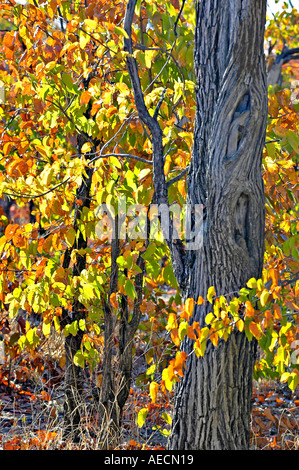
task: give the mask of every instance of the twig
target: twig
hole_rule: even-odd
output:
[[[182,179],[188,172],[190,167],[188,165],[183,171],[173,178],[171,180],[167,181],[167,187],[169,187],[176,182]]]
[[[175,22],[174,29],[174,33],[177,38],[177,26],[179,21],[185,4],[185,0],[183,0],[182,3],[179,13]]]
[[[58,188],[66,183],[70,180],[70,177],[68,177],[68,178],[45,192],[38,195],[26,195],[20,194],[11,190],[14,193],[12,194],[5,192],[4,193],[5,195],[10,196],[23,198],[30,199],[35,199],[44,196]]]
[[[156,120],[158,116],[159,111],[164,100],[165,92],[166,92],[166,88],[164,88],[162,92],[161,97],[154,112],[153,118]]]
[[[123,158],[134,159],[138,161],[140,161],[144,163],[153,164],[153,161],[144,159],[145,158],[140,157],[130,154],[125,153],[121,154],[117,153],[108,153],[110,154],[98,155],[88,162],[91,163],[92,163],[97,160],[103,158],[114,157]]]

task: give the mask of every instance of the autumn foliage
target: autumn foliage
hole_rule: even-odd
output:
[[[61,338],[82,334],[81,344],[73,359],[76,367],[87,368],[96,387],[101,389],[103,377],[105,306],[109,304],[114,326],[112,366],[118,380],[118,360],[121,355],[121,327],[138,317],[132,356],[142,355],[145,365],[135,381],[144,394],[140,403],[135,396],[133,421],[141,428],[151,417],[158,415],[156,427],[166,437],[171,423],[169,405],[175,385],[183,375],[187,355],[180,351],[180,345],[187,337],[194,342],[194,354],[199,358],[204,355],[209,340],[216,348],[235,329],[258,341],[260,352],[255,368],[255,379],[270,379],[286,383],[294,393],[299,383],[299,252],[298,245],[299,211],[298,159],[299,71],[296,60],[285,65],[283,86],[269,87],[269,118],[263,164],[266,205],[266,247],[262,279],[250,279],[240,292],[216,292],[212,285],[206,298],[182,300],[172,268],[167,247],[161,234],[152,238],[135,225],[136,215],[148,217],[154,194],[152,175],[152,141],[138,117],[126,64],[123,42],[126,34],[122,26],[126,1],[90,0],[84,5],[79,2],[57,0],[20,2],[11,0],[2,2],[0,24],[0,93],[0,196],[3,202],[0,212],[0,287],[1,327],[6,358],[1,366],[3,382],[12,373],[9,363],[20,364],[21,376],[32,367],[41,374],[47,369],[48,359],[43,353],[45,344],[52,341],[53,333]],[[192,66],[194,17],[192,3],[187,1],[183,13],[179,16],[181,2],[137,1],[132,37],[146,104],[152,115],[164,94],[158,116],[166,156],[164,170],[167,181],[175,180],[169,187],[169,201],[183,207],[186,201],[186,177],[175,179],[190,164],[195,110],[195,79]],[[265,42],[266,55],[270,43],[269,68],[286,41],[290,47],[298,47],[298,13],[294,8],[291,13],[283,12],[268,24]],[[113,250],[110,231],[117,217],[117,204],[124,200],[126,208],[139,205],[132,213],[127,210],[125,224],[130,236],[121,237],[116,259],[117,279],[113,285]],[[7,441],[3,448],[46,448],[46,443],[57,435],[41,431],[26,444],[20,440]],[[192,321],[194,303],[210,305],[204,326]],[[72,312],[74,299],[80,303],[83,313],[80,319],[66,321],[65,312]],[[59,373],[63,374],[65,359],[63,352],[58,359]],[[89,195],[79,192],[90,178]],[[10,201],[10,212],[4,210],[4,201]],[[143,277],[142,294],[139,289],[140,273]],[[134,439],[127,448],[139,447]],[[75,270],[84,258],[84,269]],[[104,214],[100,209],[104,203],[107,210]]]

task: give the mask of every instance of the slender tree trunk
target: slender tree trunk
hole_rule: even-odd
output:
[[[188,197],[190,205],[201,204],[205,207],[202,230],[203,241],[201,249],[188,253],[188,280],[183,293],[185,298],[191,297],[197,300],[198,296],[205,298],[209,287],[214,285],[217,295],[234,296],[251,277],[260,278],[262,270],[264,247],[264,194],[261,164],[265,135],[267,115],[267,92],[264,53],[263,48],[266,0],[219,0],[203,1],[197,0],[194,62],[197,81],[196,99],[197,104],[192,161],[188,179]],[[210,343],[203,358],[198,359],[192,351],[194,341],[187,339],[181,348],[189,355],[184,376],[178,385],[174,410],[172,433],[169,442],[169,449],[247,449],[249,445],[249,433],[251,406],[252,378],[256,347],[255,341],[249,342],[243,332],[230,335],[228,342],[220,341],[216,348]],[[196,306],[192,320],[199,321],[203,326],[206,314],[210,311],[208,305]]]
[[[80,441],[80,424],[82,413],[83,372],[82,368],[74,364],[74,357],[77,351],[80,349],[83,336],[83,332],[79,327],[77,333],[74,337],[71,333],[65,339],[65,355],[66,359],[65,370],[65,391],[64,414],[64,430],[65,436],[71,437],[74,442]],[[93,168],[87,168],[86,174],[82,179],[82,183],[80,187],[77,191],[77,201],[75,204],[74,229],[78,230],[77,222],[80,218],[83,208],[85,207],[89,208],[91,199],[90,191],[92,182]],[[72,313],[65,310],[61,324],[63,328],[68,324],[85,319],[86,313],[85,307],[79,302],[77,298],[74,298],[72,306]],[[66,250],[63,263],[65,269],[69,268],[71,257],[71,253],[73,249],[84,250],[87,246],[87,239],[80,233],[72,248]],[[77,253],[73,269],[73,276],[80,276],[81,272],[86,268],[86,255]],[[82,146],[86,140],[83,136],[78,136],[78,142],[77,149],[80,154]],[[97,148],[93,147],[91,152],[95,152]]]

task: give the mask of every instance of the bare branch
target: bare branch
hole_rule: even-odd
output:
[[[121,154],[117,153],[108,153],[110,154],[99,155],[90,160],[89,163],[93,163],[95,161],[99,159],[111,157],[124,158],[130,159],[134,159],[138,161],[152,165],[153,163],[153,161],[144,159],[145,158],[140,157],[130,154],[125,153]]]
[[[168,181],[167,182],[167,187],[169,187],[173,184],[177,182],[183,178],[188,172],[190,167],[188,165],[183,171],[176,176]]]

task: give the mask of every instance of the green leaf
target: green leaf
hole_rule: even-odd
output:
[[[74,364],[79,367],[84,368],[85,363],[85,359],[83,354],[81,350],[78,350],[75,354],[73,360]]]
[[[78,331],[78,322],[76,319],[75,321],[68,325],[66,325],[65,330],[66,334],[71,334],[75,337]]]
[[[73,92],[74,90],[74,86],[71,74],[64,72],[66,73],[62,73],[61,77],[62,81],[65,85],[68,91]]]
[[[29,329],[26,334],[26,339],[29,344],[29,345],[34,347],[38,345],[39,343],[39,337],[36,332],[37,328],[36,327],[32,329]]]
[[[114,28],[114,32],[126,38],[130,38],[129,37],[126,31],[122,28],[118,26],[115,26]]]
[[[184,337],[187,335],[188,331],[188,322],[186,321],[182,321],[184,322],[181,322],[178,329],[178,333],[180,341],[183,341]]]
[[[133,301],[136,297],[136,294],[135,289],[132,282],[128,279],[125,284],[125,292]]]
[[[164,412],[163,414],[162,412],[162,417],[166,422],[167,424],[171,425],[172,421],[172,419],[170,415],[168,413]]]
[[[152,256],[156,250],[156,248],[155,244],[149,244],[146,250],[142,255],[142,258],[145,260],[149,260]]]

